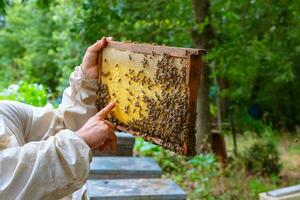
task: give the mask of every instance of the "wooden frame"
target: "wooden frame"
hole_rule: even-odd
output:
[[[202,56],[207,52],[205,50],[201,49],[182,48],[162,46],[146,44],[126,43],[127,42],[108,41],[107,47],[119,50],[145,54],[150,54],[167,55],[171,57],[178,58],[186,59],[187,62],[185,82],[187,90],[187,104],[189,112],[186,113],[186,118],[189,131],[184,143],[179,146],[179,148],[171,147],[179,144],[174,144],[171,142],[165,142],[163,138],[155,137],[147,135],[133,129],[129,126],[117,125],[117,129],[128,132],[136,136],[142,136],[146,140],[150,141],[181,154],[186,155],[193,155],[196,153],[195,148],[195,131],[196,115],[197,93],[200,80],[202,60]],[[99,73],[99,84],[101,84],[101,73]],[[101,63],[103,64],[104,60],[101,56]],[[101,65],[99,71],[102,72]],[[101,106],[98,106],[98,109],[101,109]]]

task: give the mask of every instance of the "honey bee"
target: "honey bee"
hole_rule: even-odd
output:
[[[124,110],[126,114],[127,112],[128,114],[129,107],[130,106],[125,106]]]

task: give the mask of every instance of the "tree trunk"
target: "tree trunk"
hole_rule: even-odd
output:
[[[197,117],[196,128],[197,131],[196,136],[196,147],[197,153],[209,151],[211,146],[211,135],[209,103],[209,98],[208,94],[210,85],[209,76],[210,71],[208,65],[204,62],[202,66],[201,73],[200,86],[198,90],[197,109],[197,113],[198,113]],[[210,47],[210,42],[213,33],[210,25],[207,25],[201,33],[196,30],[192,31],[192,36],[197,48],[203,48],[208,50]],[[207,16],[208,18],[210,14],[209,11],[209,6],[210,8],[209,0],[192,0],[193,5],[196,23],[200,23],[204,21]]]

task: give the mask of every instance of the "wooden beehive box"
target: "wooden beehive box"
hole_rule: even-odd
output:
[[[144,44],[140,44],[109,41],[107,45],[102,52],[102,60],[99,72],[99,85],[97,106],[99,110],[112,101],[116,102],[117,106],[114,110],[107,118],[114,123],[119,130],[126,131],[136,136],[140,136],[147,140],[159,145],[165,148],[184,155],[195,155],[195,132],[197,89],[200,81],[200,75],[201,59],[206,50],[185,48],[179,48]]]

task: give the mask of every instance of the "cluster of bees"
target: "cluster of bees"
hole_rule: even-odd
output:
[[[156,138],[152,141],[161,141],[160,143],[163,147],[178,153],[183,153],[183,147],[187,140],[187,137],[193,137],[194,134],[189,125],[188,116],[190,113],[187,102],[188,102],[186,79],[186,73],[185,60],[182,58],[174,58],[167,54],[163,54],[157,62],[156,64],[154,77],[146,76],[145,72],[149,63],[148,59],[153,59],[155,55],[153,51],[152,54],[146,54],[141,62],[140,69],[137,71],[129,68],[127,73],[125,75],[129,80],[128,84],[131,85],[135,83],[142,85],[145,90],[141,90],[141,94],[135,95],[130,89],[126,89],[128,96],[128,105],[124,105],[123,111],[125,114],[136,113],[139,117],[138,119],[134,119],[126,123],[119,120],[113,111],[107,118],[115,124],[132,131],[145,138]],[[96,105],[99,110],[109,103],[113,99],[118,99],[117,94],[110,94],[109,91],[108,85],[100,82],[99,87],[97,92],[98,98]],[[101,73],[101,76],[110,79],[113,72]],[[127,58],[131,61],[135,58],[129,54]],[[155,96],[148,95],[146,90],[151,91]],[[119,63],[114,66],[119,68]],[[180,64],[183,68],[176,67]],[[116,82],[121,82],[121,79]],[[158,85],[160,86],[158,90]]]

